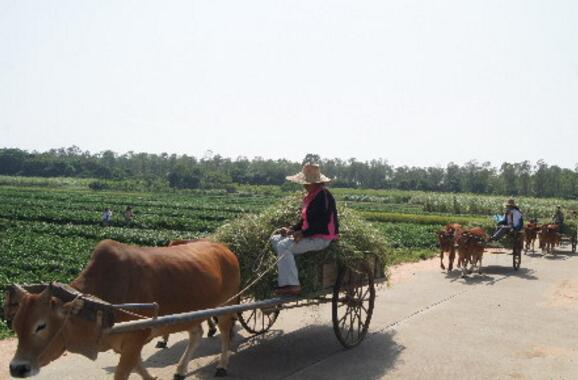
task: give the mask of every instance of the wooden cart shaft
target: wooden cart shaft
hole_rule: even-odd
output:
[[[233,305],[176,314],[161,316],[156,318],[152,318],[116,323],[111,327],[104,331],[105,334],[116,334],[136,331],[140,330],[189,322],[197,320],[204,320],[212,317],[216,317],[229,314],[236,314],[247,310],[272,308],[282,304],[299,300],[299,297],[278,297],[244,304]]]

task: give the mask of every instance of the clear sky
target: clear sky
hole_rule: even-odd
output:
[[[387,159],[395,165],[445,166],[449,161],[460,163],[473,159],[495,163],[541,159],[572,169],[578,161],[578,3],[574,0],[467,0],[397,0],[209,1],[95,0],[0,0],[0,146],[42,151],[74,145],[94,153],[108,149],[118,152],[178,153],[201,157],[209,150],[230,158],[241,156],[300,160],[309,151],[327,158]]]

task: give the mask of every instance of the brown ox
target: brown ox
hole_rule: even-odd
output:
[[[525,227],[524,226],[525,246],[525,254],[529,251],[531,246],[532,252],[536,252],[535,251],[534,247],[538,232],[540,228],[536,222],[530,221],[532,222],[527,223]]]
[[[443,262],[444,254],[446,252],[448,252],[448,272],[452,271],[453,267],[453,263],[455,258],[455,254],[456,240],[462,229],[462,225],[455,223],[446,225],[443,230],[439,231],[437,234],[440,250],[440,265],[441,269],[445,270],[446,269]],[[458,266],[460,264],[458,261]]]
[[[208,337],[212,337],[216,334],[217,330],[215,323],[217,320],[215,317],[214,320],[210,318],[206,320],[209,328],[207,335]],[[193,243],[191,242],[196,242],[202,240],[207,240],[205,239],[197,239],[191,240],[189,239],[185,240],[181,239],[177,239],[169,242],[168,247],[172,246]],[[156,343],[156,348],[167,348],[168,346],[169,334],[164,334],[161,340]]]
[[[470,262],[471,266],[468,272],[472,273],[476,266],[478,266],[478,273],[481,273],[483,253],[488,237],[485,231],[480,227],[476,227],[464,230],[463,230],[457,240],[458,252],[459,258],[457,263],[461,263],[462,269],[462,276],[465,277],[467,270],[467,263]]]
[[[159,316],[215,307],[235,302],[228,300],[238,292],[240,281],[239,265],[236,257],[226,246],[206,241],[201,241],[170,247],[143,248],[130,246],[106,239],[97,245],[87,266],[70,285],[84,294],[91,294],[113,304],[128,303],[159,303]],[[187,372],[188,362],[202,335],[201,320],[127,333],[101,336],[97,322],[81,318],[72,311],[77,307],[74,300],[66,303],[54,296],[49,286],[41,294],[29,293],[20,288],[8,304],[19,304],[12,325],[18,336],[18,347],[10,366],[12,377],[27,377],[37,374],[41,367],[58,358],[66,351],[83,354],[94,361],[99,353],[112,349],[121,354],[114,376],[114,380],[125,380],[134,369],[146,380],[153,379],[143,366],[141,352],[143,345],[155,337],[179,331],[189,331],[189,340],[187,347],[178,364],[175,379],[183,379]],[[218,325],[221,332],[221,356],[216,375],[225,376],[229,358],[230,331],[232,326],[232,316],[219,317]],[[125,313],[115,312],[115,322],[127,321],[135,318]]]
[[[559,233],[559,225],[555,224],[545,224],[547,225],[542,225],[539,234],[540,243],[540,247],[543,252],[550,253],[555,253],[554,247],[560,244],[561,239],[561,235]]]

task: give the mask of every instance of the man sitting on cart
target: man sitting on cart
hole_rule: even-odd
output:
[[[509,199],[504,205],[506,209],[505,213],[503,217],[498,223],[499,227],[494,233],[490,239],[496,241],[503,237],[506,234],[512,231],[518,232],[522,230],[523,226],[523,216],[519,208],[515,203],[514,199]]]
[[[294,255],[325,249],[330,245],[331,241],[338,239],[339,235],[339,225],[335,199],[324,185],[332,180],[322,174],[318,165],[308,163],[303,166],[302,172],[285,178],[290,181],[303,185],[307,192],[303,200],[299,222],[291,227],[282,227],[270,240],[279,260],[278,265],[278,287],[275,294],[282,296],[297,296],[301,290],[298,275],[298,270],[295,262]]]
[[[558,225],[560,231],[562,228],[562,226],[564,222],[564,215],[561,210],[561,206],[559,204],[557,207],[556,205],[556,209],[555,213],[552,218],[552,223]]]

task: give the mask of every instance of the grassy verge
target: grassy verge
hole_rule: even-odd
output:
[[[429,259],[438,255],[439,251],[429,248],[396,248],[391,251],[390,260],[390,265],[397,265],[399,264],[416,262]]]

